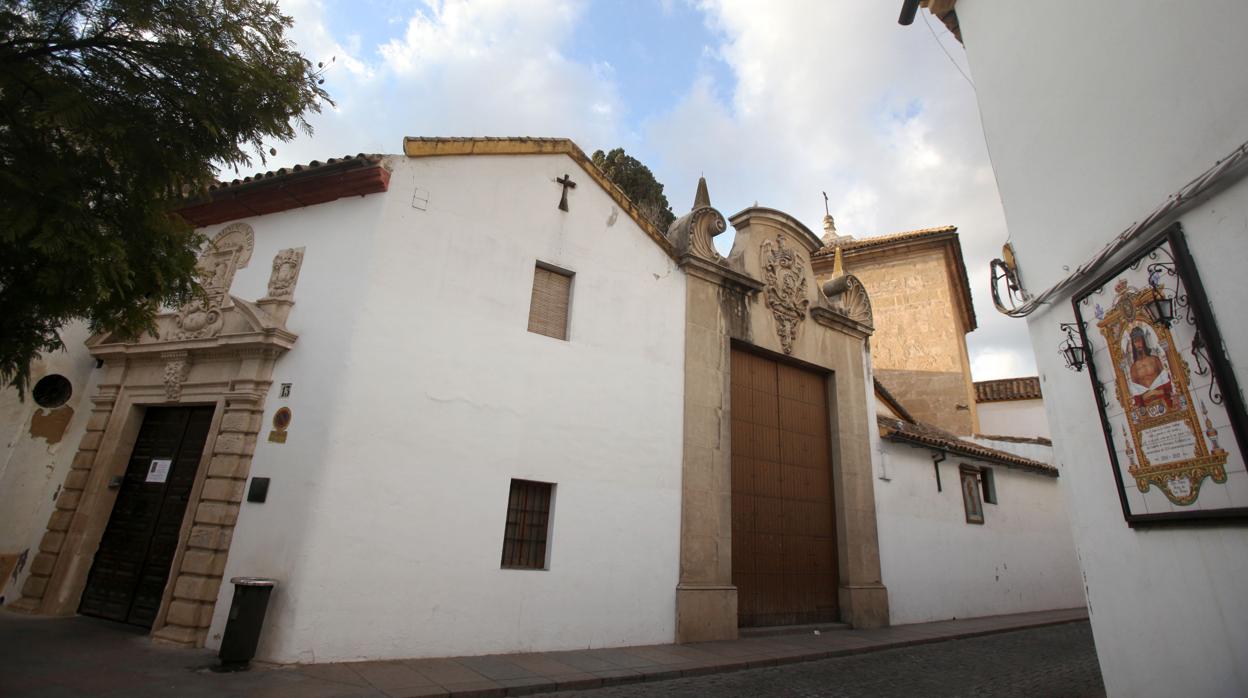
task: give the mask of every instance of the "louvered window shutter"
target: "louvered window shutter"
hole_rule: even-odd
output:
[[[568,274],[558,272],[538,265],[535,270],[528,327],[528,331],[563,340],[567,339],[569,303],[572,277]]]

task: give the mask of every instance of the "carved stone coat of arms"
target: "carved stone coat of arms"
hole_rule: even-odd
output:
[[[810,303],[807,294],[806,264],[799,254],[784,245],[785,236],[781,234],[774,240],[766,240],[761,247],[761,260],[765,286],[764,299],[775,320],[783,351],[787,354],[791,353],[802,322],[806,317]]]

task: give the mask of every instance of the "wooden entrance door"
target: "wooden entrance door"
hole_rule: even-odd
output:
[[[731,357],[732,469],[732,572],[739,598],[739,623],[742,627],[837,621],[837,562],[832,491],[829,420],[825,376],[733,348]]]
[[[184,515],[213,416],[213,407],[168,408],[148,408],[80,602],[79,613],[150,627],[159,609],[178,542]]]

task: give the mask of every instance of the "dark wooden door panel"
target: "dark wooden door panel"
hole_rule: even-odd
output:
[[[187,504],[213,416],[213,407],[189,408],[148,408],[112,511],[93,564],[80,604],[80,613],[150,627],[156,616],[168,578]],[[164,482],[148,482],[149,467],[156,458],[172,460]]]
[[[732,428],[733,580],[738,589],[739,621],[742,626],[787,624],[835,620],[837,615],[837,581],[830,452],[830,437],[825,376],[734,349],[731,367]]]

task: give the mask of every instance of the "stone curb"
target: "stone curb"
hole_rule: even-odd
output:
[[[437,686],[426,687],[409,694],[398,694],[394,698],[497,698],[574,690],[592,689],[618,685],[686,678],[807,662],[977,637],[1042,627],[1082,622],[1087,622],[1088,618],[1084,617],[1041,620],[1012,626],[960,631],[955,630],[945,634],[928,637],[881,641],[877,644],[828,650],[819,650],[778,657],[741,657],[684,668],[660,669],[650,671],[618,670],[595,672],[595,679],[580,679],[565,683],[547,681],[518,685],[458,690]],[[902,629],[912,626],[893,626]],[[496,683],[509,683],[505,680]]]

